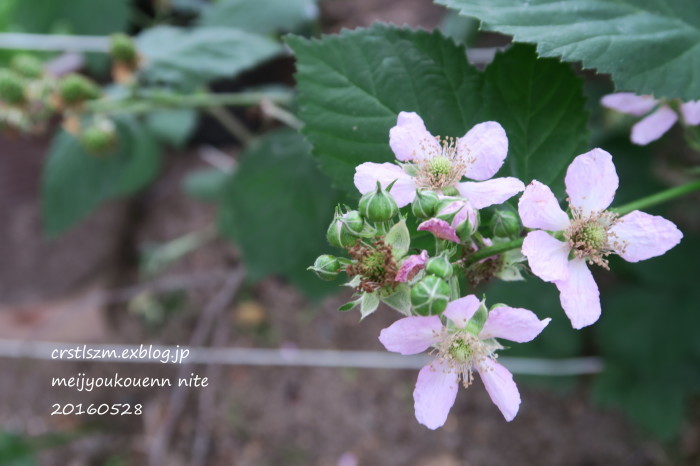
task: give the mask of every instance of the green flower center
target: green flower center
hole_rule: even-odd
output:
[[[597,223],[587,223],[581,230],[579,236],[579,241],[586,244],[590,249],[600,249],[605,246],[607,238],[607,234],[604,227]]]
[[[471,361],[475,353],[474,349],[471,344],[463,339],[455,339],[451,344],[449,351],[450,356],[456,361],[461,363],[465,363]]]
[[[432,157],[429,162],[427,167],[430,174],[434,177],[445,177],[450,175],[452,170],[452,163],[447,157],[443,156]]]

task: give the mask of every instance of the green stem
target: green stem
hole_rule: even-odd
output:
[[[524,240],[524,238],[518,238],[513,240],[496,244],[492,246],[481,249],[466,258],[465,263],[467,265],[472,264],[486,258],[521,247]]]
[[[658,193],[645,197],[622,206],[609,209],[611,211],[620,215],[626,214],[632,211],[647,208],[659,204],[700,189],[700,179],[692,182],[662,191]]]
[[[147,113],[159,110],[168,109],[233,106],[248,106],[257,105],[264,101],[280,104],[289,104],[293,97],[292,92],[284,91],[268,92],[213,93],[201,93],[184,95],[162,92],[143,94],[137,98],[103,99],[87,102],[85,106],[85,111],[97,113],[129,113],[134,114]]]

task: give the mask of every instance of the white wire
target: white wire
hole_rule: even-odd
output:
[[[259,366],[289,366],[390,369],[417,369],[427,364],[432,358],[427,355],[405,356],[388,352],[329,350],[230,348],[208,348],[204,347],[190,348],[178,346],[150,345],[119,345],[36,341],[0,340],[0,357],[11,358],[24,358],[65,362],[88,359],[58,359],[52,356],[55,350],[81,348],[85,346],[90,349],[99,350],[116,350],[117,354],[148,348],[162,352],[168,350],[173,354],[184,349],[189,349],[190,353],[183,362],[187,364],[209,364]],[[602,371],[603,365],[601,359],[592,357],[560,359],[547,359],[512,357],[499,357],[499,361],[515,374],[551,376],[567,376],[598,373]],[[141,358],[125,359],[117,358],[89,359],[93,361],[162,364],[159,360]]]

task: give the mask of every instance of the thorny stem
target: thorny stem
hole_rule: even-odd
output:
[[[609,209],[610,211],[620,215],[623,215],[632,211],[649,207],[665,202],[700,189],[700,179],[686,184],[665,190],[655,194],[637,200],[619,207]],[[469,265],[485,258],[512,250],[521,247],[525,238],[518,238],[510,241],[497,244],[482,249],[467,257],[464,261],[465,265]]]

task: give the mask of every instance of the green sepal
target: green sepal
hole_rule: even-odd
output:
[[[410,234],[406,224],[406,219],[404,217],[391,228],[385,237],[385,242],[392,247],[393,255],[396,260],[406,255],[410,246]]]
[[[411,290],[407,284],[403,283],[398,285],[391,294],[381,297],[381,301],[401,313],[407,316],[411,316],[411,300],[410,296]]]
[[[363,293],[360,299],[361,320],[375,312],[380,302],[380,300],[377,293]]]

